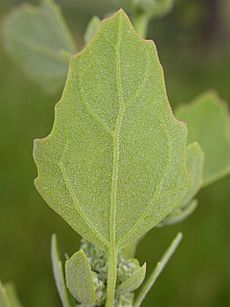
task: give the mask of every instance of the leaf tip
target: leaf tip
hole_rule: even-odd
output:
[[[142,266],[141,268],[143,276],[145,277],[146,273],[146,270],[147,266],[146,261]]]
[[[183,237],[183,233],[181,232],[179,232],[176,237],[175,240],[175,241],[179,243],[180,242],[182,241]]]
[[[128,18],[126,12],[125,13],[124,9],[120,8],[114,15],[114,16],[118,15],[116,16],[122,16]]]
[[[55,233],[54,232],[51,236],[51,252],[53,252],[56,248],[57,250],[57,237]],[[35,181],[37,179],[36,177]]]

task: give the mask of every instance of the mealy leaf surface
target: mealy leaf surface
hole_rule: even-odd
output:
[[[93,275],[88,258],[82,250],[80,250],[73,255],[67,260],[65,264],[66,280],[67,286],[72,295],[76,298],[78,302],[80,302],[85,306],[95,306],[97,297],[96,296],[96,292],[95,287],[93,281]]]
[[[54,125],[51,134],[46,138],[35,141],[34,156],[38,170],[38,176],[35,183],[38,190],[49,205],[59,214],[85,239],[105,249],[109,247],[112,241],[118,247],[124,246],[140,237],[157,224],[180,203],[190,185],[190,177],[185,166],[185,154],[187,133],[186,126],[174,118],[167,98],[162,68],[159,61],[155,45],[152,41],[145,41],[138,37],[124,12],[120,11],[101,23],[99,30],[86,48],[71,60],[67,81],[62,97],[56,108]]]
[[[196,209],[197,205],[197,201],[193,199],[198,192],[201,187],[203,183],[203,174],[204,158],[204,154],[198,143],[195,142],[188,145],[186,149],[186,166],[189,173],[191,177],[192,183],[191,187],[187,191],[184,197],[178,207],[165,218],[158,226],[161,227],[165,225],[171,225],[182,221],[188,217]]]
[[[117,294],[124,294],[129,292],[133,292],[135,290],[141,285],[144,280],[146,272],[146,264],[143,265],[143,266],[139,268],[130,276],[119,285],[116,290]]]
[[[180,205],[180,208],[184,208],[193,198],[197,193],[201,187],[203,183],[203,174],[204,158],[204,154],[201,148],[197,142],[196,142],[189,144],[186,149],[186,163],[187,169],[190,175],[192,180],[192,184],[191,188],[187,191]]]

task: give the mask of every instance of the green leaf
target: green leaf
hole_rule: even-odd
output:
[[[118,4],[132,13],[141,12],[151,17],[161,17],[167,14],[172,8],[175,2],[175,0],[117,0]]]
[[[185,196],[180,206],[180,208],[185,208],[197,193],[201,187],[203,183],[203,174],[204,158],[204,154],[201,148],[198,143],[194,142],[194,143],[189,144],[186,149],[186,163],[187,169],[191,177],[192,181],[192,185],[185,195]]]
[[[197,200],[192,201],[193,197],[197,194],[203,183],[203,174],[204,154],[198,143],[194,142],[194,143],[188,145],[186,149],[186,163],[187,169],[191,177],[192,181],[192,185],[190,189],[186,193],[182,201],[179,206],[162,221],[158,226],[161,227],[167,225],[171,225],[182,221],[186,218],[193,213],[197,206]]]
[[[230,172],[230,125],[229,114],[226,106],[214,92],[207,92],[196,99],[190,104],[181,106],[177,109],[176,113],[179,118],[187,123],[188,127],[188,142],[198,141],[205,155],[204,172],[204,184],[205,186],[229,174]]]
[[[81,250],[74,254],[71,258],[67,260],[65,264],[66,278],[67,286],[71,293],[76,299],[76,300],[84,305],[89,306],[93,306],[96,302],[96,291],[94,287],[93,280],[93,276],[89,262],[87,257],[84,252]]]
[[[69,300],[65,283],[65,281],[62,264],[60,260],[59,259],[56,235],[52,235],[51,246],[51,255],[53,270],[56,286],[62,303],[63,307],[69,307],[71,306]]]
[[[28,76],[42,86],[48,93],[52,93],[63,86],[65,81],[70,56],[76,52],[75,44],[66,25],[60,10],[53,0],[42,0],[39,7],[26,4],[21,5],[10,13],[3,24],[3,35],[5,48],[9,54],[21,67]]]
[[[39,171],[35,184],[38,190],[50,206],[58,213],[85,239],[106,250],[122,247],[136,240],[157,224],[180,204],[190,184],[190,178],[185,166],[185,153],[187,133],[186,126],[175,119],[168,103],[162,69],[157,54],[156,48],[153,42],[143,40],[138,37],[124,12],[120,11],[112,17],[105,20],[89,45],[78,55],[71,60],[68,77],[62,98],[56,107],[54,126],[50,135],[43,139],[34,141],[34,157]],[[111,262],[115,265],[115,255],[109,255],[114,258]]]
[[[88,44],[89,42],[95,34],[99,28],[101,22],[100,18],[99,18],[96,16],[94,16],[90,21],[87,27],[86,31],[84,35],[84,40],[85,44]]]
[[[131,243],[123,247],[122,250],[123,255],[128,259],[130,258],[134,258],[136,252],[137,246],[139,242],[139,240],[137,241],[131,242]]]
[[[132,292],[138,288],[142,283],[145,277],[146,269],[146,264],[143,265],[143,266],[138,269],[129,277],[123,282],[118,286],[116,291],[118,295],[125,294],[125,293]]]
[[[161,227],[166,226],[173,225],[183,221],[189,217],[196,209],[198,205],[198,201],[195,199],[190,202],[184,207],[183,208],[179,208],[175,210],[169,215],[159,224],[158,223],[157,227]]]

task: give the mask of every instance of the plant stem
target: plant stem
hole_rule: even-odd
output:
[[[140,307],[142,303],[149,291],[152,287],[161,273],[176,250],[178,246],[182,239],[182,233],[178,233],[175,239],[174,239],[169,247],[161,259],[159,263],[158,261],[156,268],[147,280],[141,290],[135,302],[134,307]]]
[[[140,12],[142,13],[137,13],[133,18],[133,22],[135,30],[139,33],[142,38],[145,38],[147,33],[147,31],[149,20],[149,16],[144,13]]]
[[[107,290],[106,307],[113,307],[114,305],[115,290],[116,286],[117,270],[117,251],[115,247],[111,247],[109,250],[108,257],[108,275],[107,286]]]

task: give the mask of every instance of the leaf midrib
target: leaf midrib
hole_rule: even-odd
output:
[[[116,210],[117,198],[118,172],[119,150],[119,135],[124,112],[124,104],[122,91],[121,78],[121,70],[120,55],[121,33],[121,17],[119,17],[118,28],[117,42],[116,49],[116,79],[117,91],[119,111],[115,128],[114,133],[113,147],[114,149],[113,155],[112,178],[111,195],[110,214],[109,219],[110,217],[110,225],[109,229],[110,233],[110,244],[114,249],[116,245]]]
[[[122,91],[121,72],[120,54],[121,34],[121,17],[118,24],[118,33],[116,49],[116,75],[117,89],[119,110],[116,124],[114,132],[114,151],[113,160],[112,183],[111,196],[110,219],[110,244],[112,248],[116,248],[116,246],[121,245],[129,237],[132,232],[135,232],[138,227],[142,222],[144,218],[148,212],[152,203],[158,199],[160,194],[161,189],[169,172],[170,172],[172,159],[172,142],[169,141],[167,133],[163,124],[162,129],[166,136],[168,147],[168,162],[164,170],[163,175],[157,187],[157,191],[153,198],[149,201],[146,209],[134,225],[130,230],[124,237],[120,242],[116,242],[116,227],[117,191],[118,170],[119,152],[119,134],[125,108]],[[147,63],[149,58],[147,53]],[[144,79],[142,83],[144,85]],[[130,100],[133,101],[133,99]],[[142,88],[141,88],[140,93]],[[134,98],[135,98],[135,93]]]

